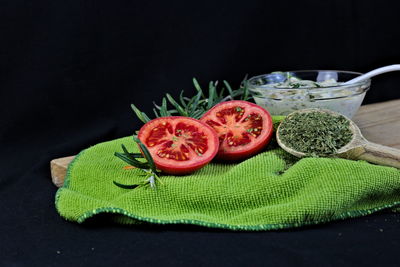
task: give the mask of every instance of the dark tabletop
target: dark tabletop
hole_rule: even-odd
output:
[[[395,1],[257,1],[105,1],[21,1],[13,0],[0,3],[0,242],[0,266],[161,266],[165,265],[242,266],[282,266],[286,265],[323,266],[399,266],[400,215],[385,211],[365,217],[290,230],[263,232],[235,232],[180,225],[168,226],[150,225],[131,227],[115,225],[103,214],[81,225],[65,221],[57,213],[54,206],[55,186],[50,182],[49,163],[50,159],[77,154],[81,150],[97,143],[131,134],[142,125],[130,110],[130,103],[134,103],[146,112],[151,112],[152,101],[159,103],[166,91],[176,96],[182,88],[190,96],[194,91],[191,80],[195,76],[204,87],[211,80],[229,80],[236,88],[247,72],[250,76],[278,70],[303,69],[343,69],[364,72],[377,67],[400,62],[399,4]],[[379,102],[400,97],[400,75],[392,73],[374,79],[364,103]]]

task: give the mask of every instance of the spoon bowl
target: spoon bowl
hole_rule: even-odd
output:
[[[311,108],[309,109],[304,109],[293,112],[286,117],[285,120],[290,119],[294,115],[298,113],[305,113],[316,112],[327,113],[336,116],[341,116],[345,118],[349,121],[349,127],[353,135],[351,140],[345,145],[339,149],[334,154],[328,155],[331,157],[337,157],[355,160],[363,160],[380,165],[395,167],[400,169],[400,150],[370,142],[365,139],[357,125],[350,119],[334,111],[322,109]],[[295,150],[284,143],[280,137],[280,125],[276,132],[276,138],[280,147],[289,153],[297,157],[305,157],[308,155],[303,152]]]

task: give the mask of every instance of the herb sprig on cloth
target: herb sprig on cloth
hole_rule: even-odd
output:
[[[115,152],[114,155],[127,163],[133,167],[141,170],[145,176],[145,180],[141,183],[128,185],[119,183],[120,182],[113,181],[114,184],[122,188],[127,189],[133,189],[139,186],[150,185],[150,187],[155,189],[156,185],[156,180],[161,182],[158,175],[159,171],[157,169],[150,153],[144,144],[134,135],[134,140],[139,146],[143,154],[139,153],[130,153],[123,144],[121,146],[124,152]],[[143,158],[147,161],[142,161],[136,160],[139,158]]]

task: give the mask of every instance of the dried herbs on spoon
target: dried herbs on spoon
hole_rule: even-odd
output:
[[[349,127],[349,123],[348,119],[342,116],[336,116],[330,113],[315,111],[309,112],[296,112],[284,120],[283,121],[278,129],[281,142],[291,149],[304,153],[309,156],[329,156],[336,153],[336,151],[350,142],[353,136],[353,135]]]

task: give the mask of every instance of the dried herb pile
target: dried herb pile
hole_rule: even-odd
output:
[[[349,127],[349,122],[345,117],[317,111],[313,112],[303,113],[296,113],[285,119],[281,124],[279,128],[279,136],[282,143],[293,149],[304,153],[309,156],[329,156],[335,153],[339,149],[351,141],[353,135]]]

